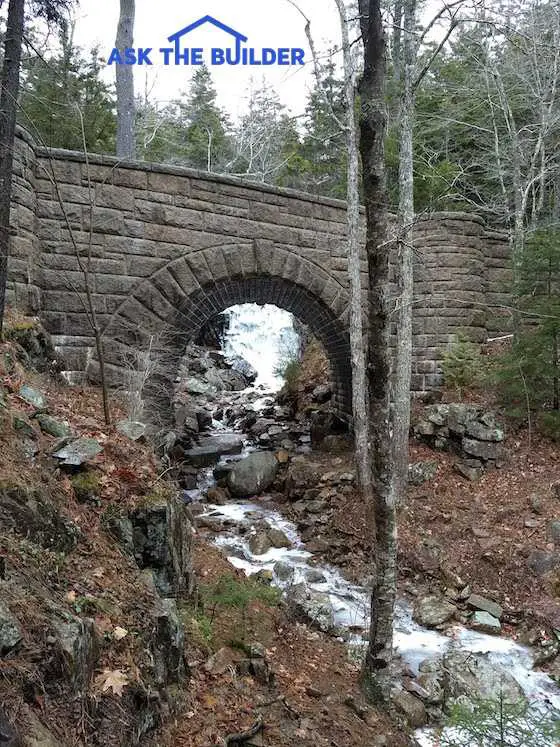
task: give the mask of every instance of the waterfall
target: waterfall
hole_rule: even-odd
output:
[[[273,305],[267,304],[262,306],[247,303],[230,307],[224,312],[228,320],[227,330],[224,336],[223,348],[227,357],[240,356],[249,362],[259,374],[255,384],[276,392],[283,385],[282,368],[288,361],[299,357],[300,339],[294,327],[294,318],[292,314]]]

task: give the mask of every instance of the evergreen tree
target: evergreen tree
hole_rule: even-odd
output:
[[[206,66],[200,66],[193,75],[188,97],[176,102],[177,112],[177,119],[180,125],[176,134],[179,138],[177,156],[182,162],[191,167],[207,171],[221,172],[230,155],[230,143],[228,135],[229,124],[227,116],[217,104],[217,95],[210,72]]]
[[[71,29],[63,28],[60,34],[60,53],[45,58],[34,56],[29,59],[26,66],[19,117],[22,125],[28,129],[45,145],[75,150],[83,150],[84,140],[88,151],[100,153],[114,153],[116,121],[114,111],[114,99],[109,87],[100,79],[101,67],[97,50],[92,49],[86,57],[73,43]],[[82,120],[84,129],[82,134]]]

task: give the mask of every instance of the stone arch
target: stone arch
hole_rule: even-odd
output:
[[[270,303],[290,312],[310,328],[323,345],[330,361],[333,380],[335,408],[342,414],[349,415],[351,411],[351,375],[348,330],[348,297],[346,289],[322,267],[283,247],[262,244],[255,242],[233,243],[184,254],[167,262],[132,288],[126,300],[117,307],[103,333],[106,363],[112,384],[121,384],[126,370],[125,359],[146,348],[148,339],[159,339],[155,353],[166,363],[152,382],[151,398],[157,399],[161,420],[171,415],[170,399],[179,364],[188,343],[193,340],[208,321],[232,305],[250,302],[261,304]]]

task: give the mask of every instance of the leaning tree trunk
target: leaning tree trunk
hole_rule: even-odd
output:
[[[16,115],[20,81],[20,70],[24,21],[25,0],[9,0],[7,24],[4,45],[4,57],[2,69],[0,100],[0,337],[1,337],[5,305],[9,248],[11,195],[12,191],[13,156],[15,137]]]
[[[371,602],[371,617],[368,650],[364,664],[364,683],[370,695],[377,699],[386,699],[392,657],[393,617],[396,589],[396,471],[393,446],[393,433],[391,409],[390,296],[390,245],[387,239],[387,204],[384,157],[384,139],[386,127],[385,92],[385,37],[382,22],[380,0],[358,0],[364,49],[364,71],[359,87],[360,99],[360,147],[362,159],[363,185],[367,230],[366,247],[369,278],[369,398],[371,418],[372,453],[372,474],[375,496],[376,548],[374,581]]]
[[[135,114],[133,65],[117,64],[116,68],[117,124],[116,153],[117,157],[130,160],[134,159],[136,154],[135,133]],[[134,20],[135,14],[135,0],[120,0],[120,15],[115,45],[122,54],[124,49],[132,47],[133,43]]]
[[[350,340],[352,375],[352,407],[356,461],[360,492],[365,500],[371,500],[372,484],[371,480],[367,387],[366,361],[367,343],[364,337],[362,298],[360,227],[359,162],[358,133],[355,110],[356,96],[355,85],[356,79],[348,29],[348,21],[345,0],[335,0],[339,13],[341,27],[345,85],[345,99],[346,111],[345,126],[348,156],[347,163],[347,218],[348,244],[347,255],[350,289]]]

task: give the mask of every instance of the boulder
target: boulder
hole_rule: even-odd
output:
[[[89,438],[79,438],[71,442],[54,453],[53,456],[61,461],[62,465],[73,466],[80,466],[85,463],[92,460],[104,450],[95,439]]]
[[[265,530],[258,530],[248,538],[248,543],[251,553],[255,555],[263,555],[271,549],[271,543],[268,535]]]
[[[277,561],[273,568],[274,573],[280,581],[289,581],[293,578],[294,574],[294,567],[283,561]]]
[[[313,400],[319,404],[323,404],[330,400],[332,396],[332,389],[330,384],[325,384],[317,386],[313,391],[312,396]]]
[[[127,438],[133,441],[137,441],[144,437],[146,432],[146,425],[138,421],[122,420],[116,423],[116,429]]]
[[[275,548],[290,548],[292,545],[292,543],[284,532],[276,528],[270,528],[267,533],[271,545]]]
[[[441,625],[452,618],[456,612],[456,607],[443,598],[435,595],[430,595],[419,598],[414,606],[413,617],[420,625],[431,628]]]
[[[22,639],[22,631],[19,623],[6,604],[0,600],[0,656],[4,656],[17,646]]]
[[[498,459],[501,453],[496,442],[482,441],[471,438],[463,437],[461,444],[462,448],[465,453],[484,460],[486,461]]]
[[[46,399],[42,393],[25,384],[20,387],[17,395],[26,402],[36,408],[36,410],[43,410],[47,407],[47,403]]]
[[[542,576],[560,567],[560,555],[556,553],[552,553],[540,550],[534,550],[529,555],[526,562],[529,569],[534,572],[538,576]]]
[[[195,377],[189,375],[182,383],[182,388],[189,393],[195,395],[213,395],[218,391],[217,387],[213,384]]]
[[[473,609],[483,611],[496,618],[499,620],[501,618],[503,611],[501,606],[495,602],[477,594],[471,594],[466,601],[467,605]]]
[[[391,693],[391,699],[397,709],[404,717],[411,728],[415,729],[424,726],[427,722],[427,715],[425,706],[420,699],[405,690],[397,689]]]
[[[258,373],[254,367],[246,360],[240,356],[235,356],[228,359],[231,368],[243,376],[247,385],[255,381],[258,376]]]
[[[482,698],[490,699],[502,696],[505,702],[518,703],[525,700],[522,688],[511,674],[504,668],[496,664],[491,663],[487,654],[456,651],[450,651],[443,656],[441,676],[444,686],[446,707],[459,698],[465,698],[473,703]]]
[[[278,463],[274,455],[269,452],[256,452],[251,454],[244,459],[234,464],[227,474],[227,485],[232,494],[239,497],[246,497],[258,494],[267,489],[274,481],[278,468]]]
[[[315,627],[324,632],[334,632],[334,611],[328,595],[311,590],[303,583],[298,583],[289,588],[286,599],[289,607],[296,616],[304,618],[310,625]]]
[[[225,434],[202,439],[198,445],[184,451],[185,459],[189,461],[192,465],[200,467],[210,466],[219,460],[222,455],[229,455],[241,453],[243,446],[243,441],[241,437],[235,434]]]
[[[97,651],[93,620],[75,618],[68,621],[60,622],[55,625],[56,638],[63,660],[65,669],[71,682],[75,693],[82,692],[88,686],[95,667]]]
[[[471,624],[472,628],[484,632],[492,634],[499,634],[501,631],[501,625],[498,618],[484,611],[477,611],[472,615]]]

